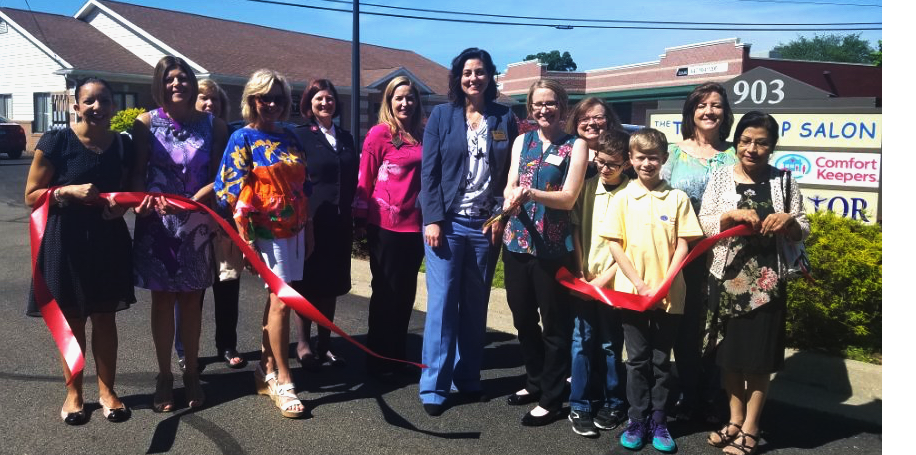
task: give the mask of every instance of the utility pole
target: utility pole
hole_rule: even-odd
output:
[[[360,44],[359,33],[359,0],[352,0],[353,7],[352,18],[353,22],[352,27],[352,45],[351,68],[351,92],[350,127],[354,140],[354,150],[360,150],[359,146],[361,142],[360,105],[361,98],[360,83],[360,52],[359,48]]]

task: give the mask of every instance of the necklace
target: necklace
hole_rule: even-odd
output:
[[[182,125],[176,121],[167,113],[161,108],[159,108],[159,112],[161,116],[168,120],[169,124],[167,132],[171,134],[179,140],[182,141],[186,140],[189,136],[190,132],[182,127]]]

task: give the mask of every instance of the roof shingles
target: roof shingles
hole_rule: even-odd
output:
[[[99,2],[203,67],[212,74],[247,78],[258,68],[270,68],[281,72],[293,81],[307,81],[317,78],[328,78],[340,87],[350,85],[351,42],[347,41],[186,13],[105,0]],[[366,44],[360,44],[362,74],[378,69],[388,69],[404,66],[438,94],[448,93],[447,68],[411,51]],[[374,81],[361,80],[363,86]]]

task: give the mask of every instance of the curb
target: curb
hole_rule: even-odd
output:
[[[830,356],[814,352],[787,349],[784,369],[773,375],[768,398],[786,404],[840,416],[880,427],[882,423],[882,366]],[[487,324],[489,329],[516,335],[504,288],[491,288]],[[371,275],[367,260],[352,258],[351,263],[351,294],[368,298],[371,294]],[[425,273],[419,273],[414,310],[425,312],[427,295]]]

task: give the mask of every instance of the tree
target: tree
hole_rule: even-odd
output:
[[[878,50],[873,53],[872,56],[872,61],[875,65],[880,67],[882,63],[882,40],[878,40]]]
[[[530,54],[525,57],[525,61],[537,59],[542,63],[547,65],[547,69],[551,71],[575,71],[577,67],[569,52],[565,52],[561,55],[557,49],[549,52],[541,52],[537,54]]]
[[[780,43],[772,50],[776,57],[794,60],[859,63],[873,64],[875,51],[867,41],[860,38],[860,34],[839,35],[835,34],[816,35],[813,39],[800,37],[786,44]]]

